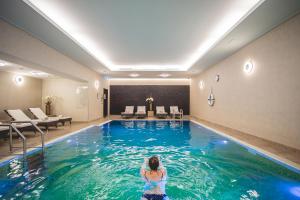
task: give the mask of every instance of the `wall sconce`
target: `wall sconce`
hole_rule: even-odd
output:
[[[199,87],[202,91],[204,89],[205,85],[204,81],[202,79],[199,83]]]
[[[253,68],[253,64],[250,60],[248,61],[244,64],[244,71],[246,74],[250,74],[252,72]]]
[[[98,90],[100,85],[99,80],[95,80],[94,85],[95,89]]]
[[[14,81],[16,85],[21,86],[24,82],[24,77],[20,75],[16,75],[14,78]]]
[[[220,78],[220,75],[218,73],[215,77],[216,82],[219,82]]]

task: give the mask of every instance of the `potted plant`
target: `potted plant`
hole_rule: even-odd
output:
[[[149,96],[151,97],[146,98],[146,102],[149,103],[149,108],[151,112],[152,110],[152,104],[154,101],[153,97]]]
[[[45,104],[46,111],[46,115],[51,115],[51,105],[54,101],[54,96],[46,96],[44,100]]]

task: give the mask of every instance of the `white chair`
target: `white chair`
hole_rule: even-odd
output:
[[[182,114],[183,113],[179,111],[178,106],[170,106],[170,113],[171,117],[176,118],[180,118]]]
[[[159,118],[166,118],[168,114],[169,113],[165,112],[165,110],[164,106],[156,106],[156,116]]]
[[[136,117],[139,118],[145,118],[146,116],[146,106],[137,106],[137,112],[135,114]]]
[[[121,113],[121,117],[126,118],[128,118],[133,117],[134,113],[134,106],[126,106],[125,109],[125,111]]]
[[[65,125],[65,122],[69,122],[70,126],[72,122],[72,118],[70,117],[65,117],[60,115],[58,116],[48,116],[39,108],[30,108],[28,109],[37,119],[42,120],[57,120],[61,123],[63,124],[61,125]]]

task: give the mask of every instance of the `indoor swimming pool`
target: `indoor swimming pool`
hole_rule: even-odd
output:
[[[0,199],[104,199],[139,200],[143,192],[144,182],[139,173],[145,157],[153,155],[159,155],[168,172],[168,178],[165,191],[171,200],[252,200],[256,199],[265,200],[293,200],[300,199],[300,174],[284,166],[279,164],[249,148],[240,145],[191,121],[112,121],[101,126],[91,127],[47,145],[44,154],[38,151],[31,154],[24,163],[21,159],[14,159],[2,164],[0,168]]]

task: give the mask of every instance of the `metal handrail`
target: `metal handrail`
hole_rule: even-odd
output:
[[[21,133],[15,125],[15,124],[22,123],[28,123],[32,125],[32,127],[33,127],[40,133],[42,146],[42,151],[44,151],[44,137],[45,133],[38,127],[34,121],[12,121],[8,123],[10,124],[0,124],[0,126],[8,126],[9,128],[9,138],[10,152],[12,152],[13,146],[12,134],[12,130],[13,130],[22,138],[23,144],[23,156],[26,157],[27,149],[26,137]]]
[[[12,137],[12,130],[13,130],[22,138],[23,144],[23,154],[24,158],[26,156],[27,148],[26,137],[17,129],[15,125],[11,124],[0,124],[0,126],[5,126],[9,127],[9,143],[10,151],[11,153],[13,148]]]
[[[45,133],[38,127],[34,121],[13,121],[10,123],[29,123],[40,133],[41,137],[42,148],[44,151],[44,137]]]
[[[180,119],[183,119],[183,109],[180,109]]]

